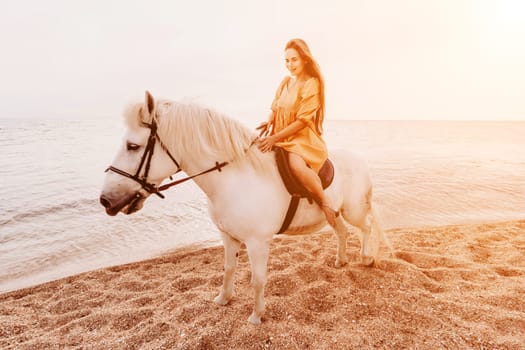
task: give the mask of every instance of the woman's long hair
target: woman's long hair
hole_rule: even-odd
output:
[[[291,40],[286,44],[285,49],[295,49],[301,57],[304,63],[304,68],[307,74],[318,79],[319,83],[319,91],[320,107],[318,111],[316,116],[315,123],[317,130],[321,135],[323,131],[322,126],[324,118],[325,112],[324,78],[323,77],[319,66],[317,62],[312,55],[308,46],[304,40],[296,38]]]

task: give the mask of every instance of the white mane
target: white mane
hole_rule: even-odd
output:
[[[194,104],[189,104],[159,99],[156,103],[156,111],[158,122],[158,134],[168,149],[172,150],[181,157],[180,161],[184,166],[184,158],[189,156],[195,159],[207,159],[211,158],[215,161],[221,162],[226,161],[238,166],[244,166],[247,162],[260,171],[266,171],[271,164],[254,143],[258,135],[239,122],[213,110]],[[128,114],[135,114],[135,118],[128,115],[128,125],[137,123],[140,119],[142,112],[141,108],[128,108]]]

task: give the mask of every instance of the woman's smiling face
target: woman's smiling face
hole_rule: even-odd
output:
[[[303,73],[304,67],[304,61],[296,50],[292,48],[289,48],[285,50],[285,56],[286,68],[288,69],[292,76],[299,77]]]

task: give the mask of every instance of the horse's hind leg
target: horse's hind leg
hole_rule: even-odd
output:
[[[374,262],[374,258],[371,247],[371,237],[373,222],[374,218],[372,214],[371,203],[372,189],[370,188],[365,194],[357,198],[353,197],[353,202],[351,201],[344,204],[343,211],[342,213],[345,220],[350,224],[360,229],[362,233],[361,254],[362,263],[367,266],[371,266]]]
[[[228,234],[224,232],[221,232],[222,237],[224,246],[225,259],[224,264],[224,271],[223,284],[221,290],[219,294],[214,300],[217,304],[222,305],[226,305],[231,299],[233,293],[233,289],[234,275],[237,264],[237,254],[240,248],[241,243],[233,238]]]
[[[372,223],[368,220],[373,220],[373,218],[367,216],[363,221],[363,223],[359,226],[358,226],[361,230],[363,234],[362,240],[361,253],[360,251],[362,263],[366,266],[372,266],[375,260],[372,252],[370,246],[372,244],[371,239],[372,227]]]
[[[334,232],[337,237],[337,253],[335,265],[338,268],[344,266],[348,263],[348,259],[346,253],[346,246],[348,234],[348,230],[341,217],[336,218],[336,225],[334,228]]]

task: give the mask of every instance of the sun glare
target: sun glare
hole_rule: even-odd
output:
[[[525,1],[517,0],[502,0],[498,1],[485,1],[477,3],[479,7],[479,32],[481,48],[487,50],[496,50],[495,54],[525,56]]]

